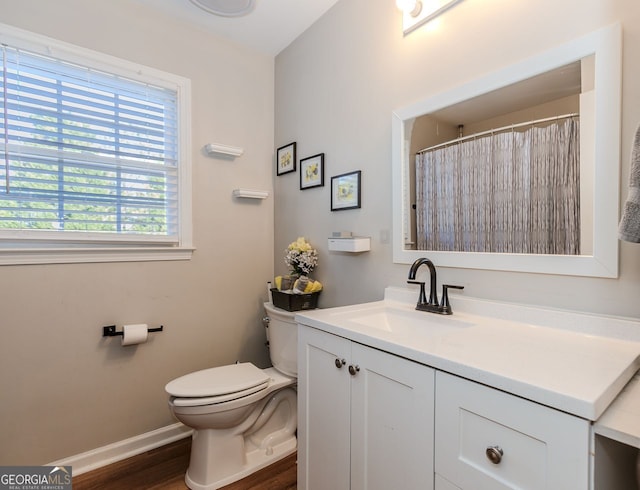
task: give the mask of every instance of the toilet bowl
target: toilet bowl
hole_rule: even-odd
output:
[[[192,490],[205,490],[216,489],[240,479],[296,451],[297,407],[296,379],[297,375],[297,326],[294,320],[295,313],[279,309],[269,303],[265,303],[267,333],[270,355],[273,367],[261,369],[250,363],[242,363],[206,369],[185,375],[168,383],[165,389],[170,396],[169,407],[173,414],[180,422],[193,429],[191,454],[185,482]]]

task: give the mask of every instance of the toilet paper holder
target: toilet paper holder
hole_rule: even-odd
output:
[[[116,331],[116,325],[103,326],[103,337],[123,336],[125,332],[121,331]],[[147,331],[150,332],[163,332],[163,325],[158,326],[160,327],[154,328],[148,328]]]

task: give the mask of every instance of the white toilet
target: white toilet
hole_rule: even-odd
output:
[[[169,407],[179,421],[193,429],[190,463],[185,478],[186,485],[195,490],[216,489],[240,479],[296,451],[297,447],[296,431],[297,427],[297,394],[295,390],[297,378],[297,327],[294,321],[295,312],[290,312],[277,308],[270,303],[265,303],[267,335],[271,360],[274,368],[260,369],[249,362],[206,369],[185,375],[168,383],[165,389],[170,396]]]

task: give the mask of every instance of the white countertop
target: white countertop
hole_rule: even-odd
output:
[[[386,288],[384,300],[365,304],[297,312],[296,322],[335,334],[507,392],[593,421],[597,420],[640,367],[640,321],[518,305],[451,295],[453,315],[447,316],[415,311],[416,291],[402,288]],[[364,319],[379,319],[384,308],[392,308],[396,314],[407,318],[407,327],[400,329],[371,328]]]
[[[613,403],[609,407],[606,411],[594,425],[595,433],[603,435],[611,439],[616,440],[640,449],[640,373],[637,373],[632,379],[624,388]]]

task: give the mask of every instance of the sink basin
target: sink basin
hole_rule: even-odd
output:
[[[433,335],[450,332],[462,328],[472,327],[474,323],[446,316],[425,312],[421,312],[411,309],[399,308],[386,305],[369,308],[347,311],[335,315],[333,319],[361,326],[400,335]]]

